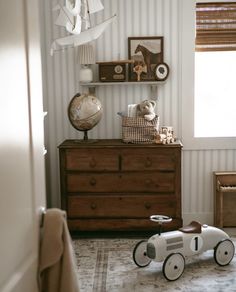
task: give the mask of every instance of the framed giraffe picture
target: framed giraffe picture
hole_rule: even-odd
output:
[[[128,37],[128,55],[129,59],[133,60],[134,62],[129,64],[129,72],[128,76],[130,81],[154,81],[158,79],[155,73],[158,65],[163,63],[163,37],[150,36],[152,37]]]

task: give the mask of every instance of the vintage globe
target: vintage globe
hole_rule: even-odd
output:
[[[78,92],[72,99],[69,105],[68,110],[68,116],[71,123],[73,127],[80,131],[84,131],[84,140],[88,140],[87,131],[92,129],[92,128],[98,124],[101,119],[103,111],[102,106],[100,100],[96,97],[90,94],[84,94],[80,95]]]

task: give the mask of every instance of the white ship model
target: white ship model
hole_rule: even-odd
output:
[[[64,48],[70,46],[75,47],[87,43],[96,39],[102,34],[110,23],[115,19],[116,15],[93,27],[91,27],[90,20],[90,15],[104,9],[104,7],[100,0],[65,0],[65,6],[57,5],[52,9],[59,12],[58,16],[55,22],[56,25],[63,26],[70,35],[54,40],[51,46],[51,55],[53,55],[54,51],[60,50],[62,46]]]

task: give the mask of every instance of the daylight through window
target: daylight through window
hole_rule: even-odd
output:
[[[198,3],[196,10],[196,41],[195,64],[195,91],[194,114],[194,137],[235,137],[236,135],[236,42],[236,2],[225,2],[223,3]]]

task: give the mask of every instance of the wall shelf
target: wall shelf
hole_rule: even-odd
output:
[[[89,93],[94,94],[95,94],[96,88],[96,87],[101,86],[121,85],[127,86],[128,85],[146,85],[150,86],[150,95],[151,99],[156,100],[157,100],[158,86],[164,85],[166,81],[137,81],[135,82],[88,82],[90,83],[80,82],[81,87],[82,86],[88,88]]]
[[[86,83],[84,82],[80,82],[80,85],[89,87],[100,86],[118,85],[157,85],[155,86],[161,85],[165,83],[165,81],[135,81],[131,81],[129,82],[90,82]]]

